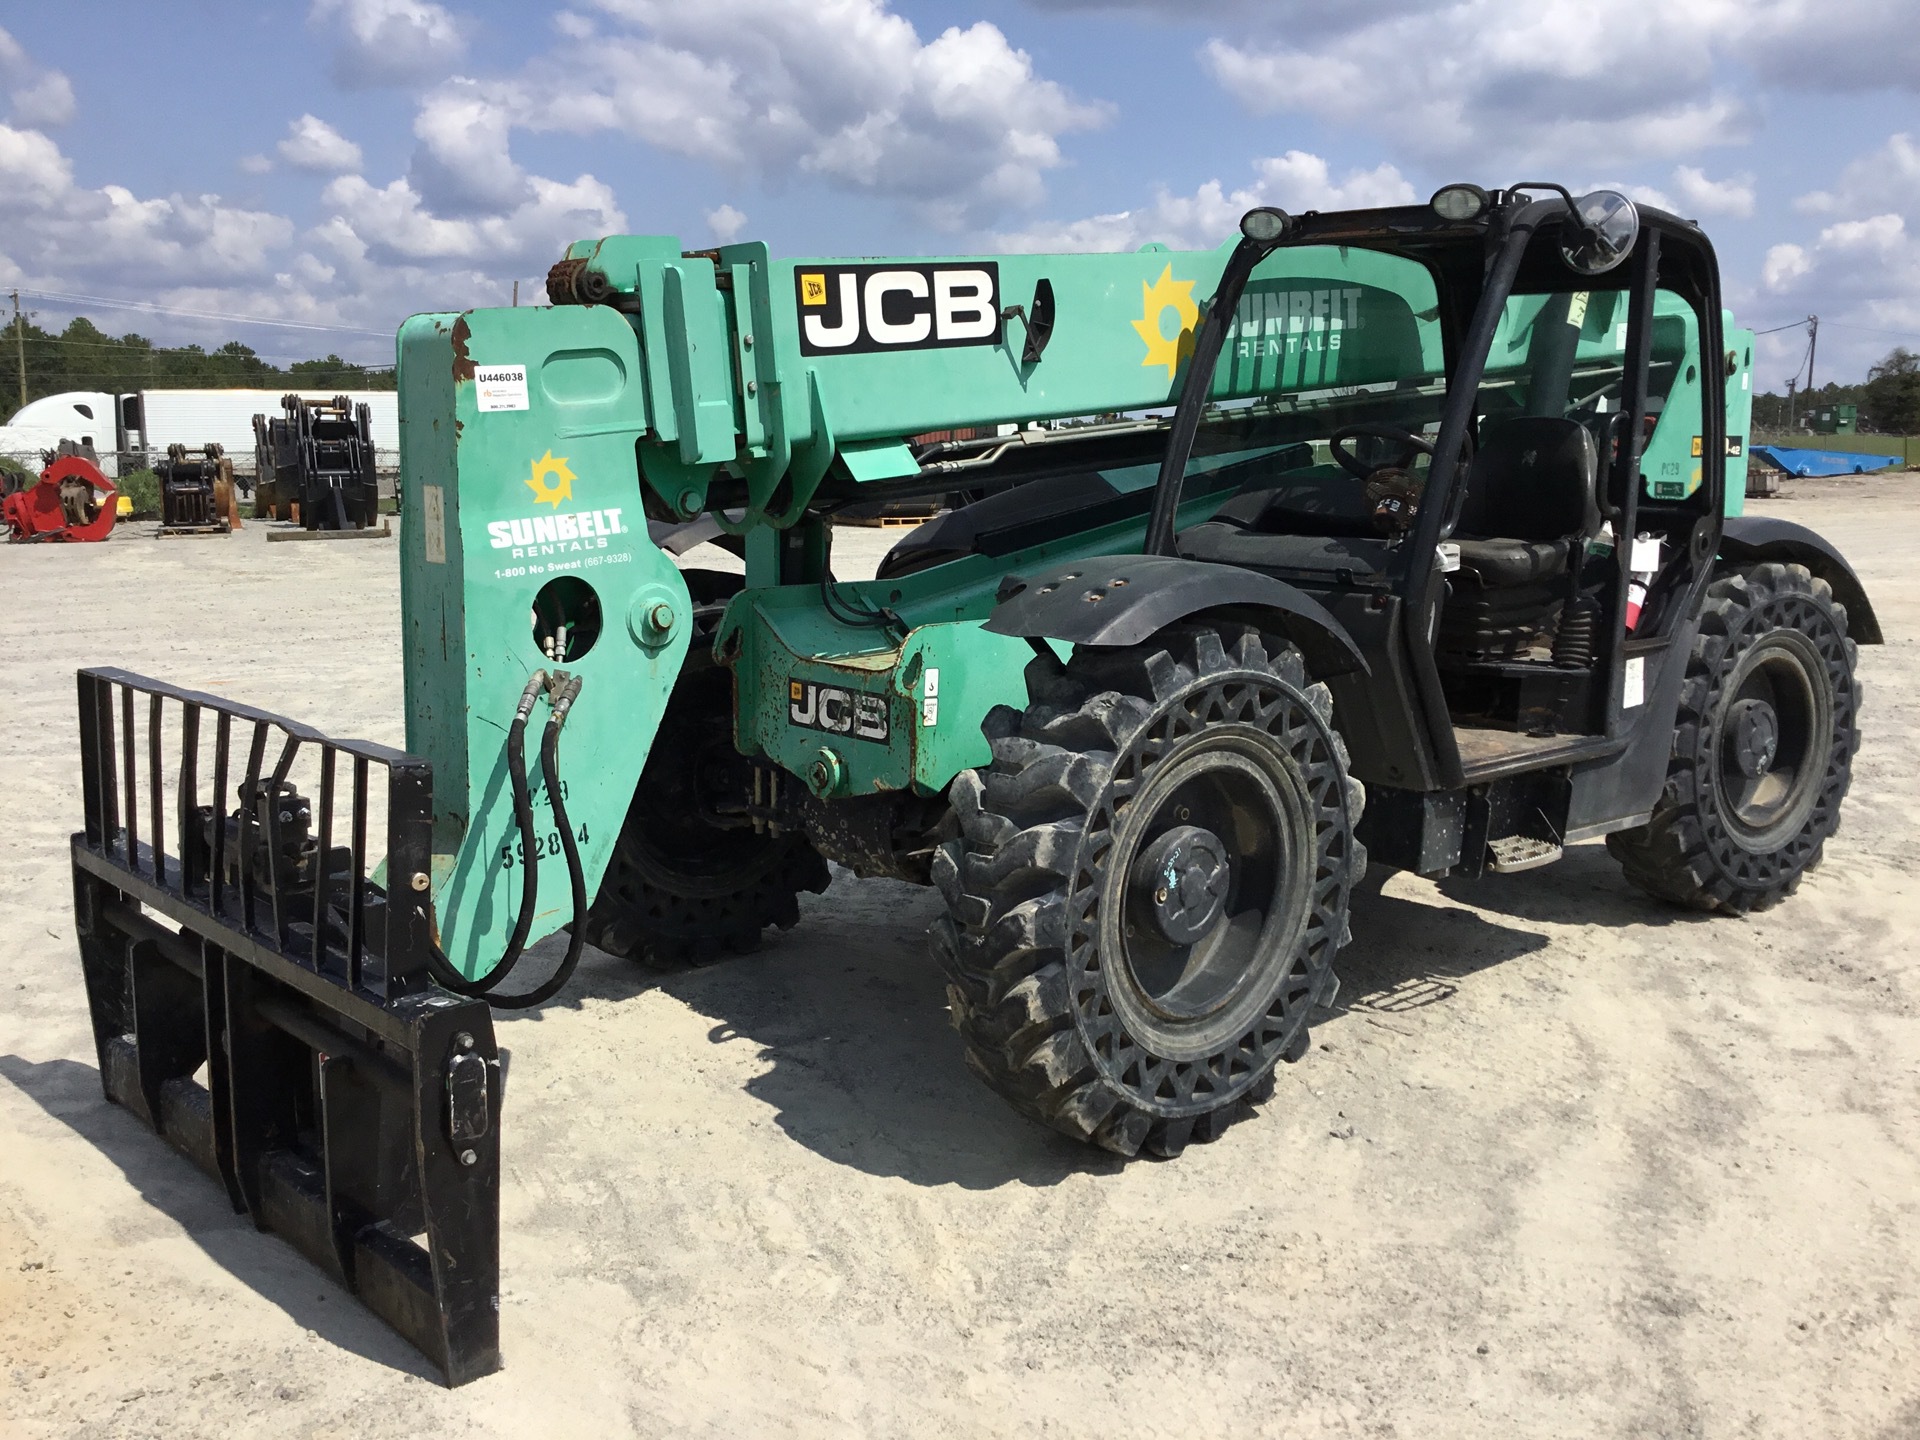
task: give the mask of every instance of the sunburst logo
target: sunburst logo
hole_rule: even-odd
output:
[[[1173,280],[1170,263],[1151,286],[1143,281],[1143,317],[1131,323],[1146,344],[1146,354],[1141,363],[1143,367],[1166,366],[1169,382],[1175,378],[1180,361],[1192,353],[1199,311],[1192,297],[1195,282]],[[1168,310],[1175,312],[1177,327],[1172,337],[1166,334],[1165,318]]]
[[[525,483],[532,491],[537,501],[550,504],[557,509],[563,501],[570,499],[572,495],[571,484],[576,477],[569,467],[566,458],[555,459],[549,449],[542,458],[533,462],[530,477]]]

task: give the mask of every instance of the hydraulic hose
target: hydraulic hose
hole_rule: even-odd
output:
[[[508,729],[507,765],[520,843],[523,877],[521,899],[515,925],[501,958],[479,981],[462,976],[435,944],[428,947],[427,966],[435,983],[456,994],[472,998],[486,998],[497,1007],[510,1008],[533,1001],[493,997],[492,992],[508,977],[521,957],[533,923],[538,893],[538,845],[525,759],[525,731],[531,713],[541,694],[552,686],[547,671],[539,670],[528,680]],[[558,731],[582,684],[577,677],[567,680],[560,688],[542,745],[543,770],[563,835],[576,890],[576,932],[585,928],[577,922],[584,917],[584,881],[558,794],[557,767]]]
[[[535,1007],[555,995],[571,979],[584,950],[588,902],[583,867],[566,810],[559,778],[559,737],[567,715],[583,684],[580,677],[569,677],[552,700],[552,709],[542,741],[540,757],[543,777],[568,867],[573,917],[568,947],[562,962],[548,979],[530,991],[508,996],[486,995],[491,1005],[498,1009],[521,1009]],[[495,974],[488,975],[489,989],[495,981]],[[538,867],[528,866],[529,874]]]

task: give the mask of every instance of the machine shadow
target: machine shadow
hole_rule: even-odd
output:
[[[777,1123],[790,1138],[836,1163],[922,1185],[990,1189],[1014,1182],[1044,1187],[1081,1173],[1117,1173],[1121,1159],[1070,1140],[1018,1115],[967,1070],[959,1037],[950,1025],[944,977],[927,952],[925,934],[942,903],[932,890],[838,873],[827,894],[807,898],[800,927],[771,941],[760,955],[661,978],[660,987],[716,1022],[708,1036],[715,1045],[753,1043],[767,1067],[745,1089],[773,1110]]]
[[[247,1289],[277,1305],[297,1324],[335,1346],[389,1369],[441,1384],[439,1371],[349,1294],[290,1247],[229,1209],[223,1189],[139,1122],[104,1098],[98,1070],[67,1058],[38,1062],[0,1053],[0,1076],[116,1165],[145,1202],[177,1224],[207,1256]]]
[[[1534,872],[1517,875],[1487,875],[1477,879],[1448,877],[1437,882],[1438,891],[1450,900],[1524,921],[1615,927],[1700,923],[1711,918],[1706,913],[1689,911],[1651,897],[1630,884],[1602,840],[1569,847],[1560,861]]]
[[[1499,924],[1458,905],[1436,905],[1384,894],[1383,886],[1395,872],[1373,866],[1353,894],[1350,915],[1352,942],[1340,951],[1334,967],[1342,985],[1330,1012],[1336,1016],[1354,1010],[1388,1013],[1418,1009],[1450,999],[1468,976],[1545,948],[1548,936]],[[1442,895],[1478,906],[1479,900],[1450,895],[1443,887]]]
[[[767,1067],[745,1085],[793,1141],[838,1164],[920,1185],[991,1189],[1011,1183],[1048,1186],[1076,1174],[1113,1174],[1126,1162],[1026,1121],[970,1074],[948,1016],[944,979],[927,953],[924,932],[941,907],[931,890],[839,873],[827,895],[807,898],[801,925],[756,955],[656,978],[624,962],[583,965],[577,993],[617,1000],[655,986],[715,1022],[708,1038],[716,1045],[752,1044]],[[1462,977],[1545,947],[1547,936],[1498,923],[1459,907],[1424,904],[1380,894],[1387,872],[1375,871],[1355,895],[1354,942],[1337,962],[1344,986],[1334,1009],[1406,1010],[1447,998]]]

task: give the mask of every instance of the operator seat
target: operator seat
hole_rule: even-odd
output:
[[[1598,456],[1591,432],[1576,420],[1559,417],[1510,417],[1487,427],[1470,469],[1453,537],[1460,550],[1460,570],[1450,578],[1451,595],[1442,613],[1436,647],[1442,655],[1471,661],[1510,658],[1552,626],[1563,603],[1570,598],[1577,557],[1601,527],[1597,498]]]

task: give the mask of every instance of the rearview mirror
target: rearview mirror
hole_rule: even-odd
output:
[[[1569,234],[1562,246],[1562,256],[1569,268],[1584,276],[1597,276],[1616,268],[1631,252],[1637,240],[1640,222],[1637,209],[1631,200],[1620,192],[1603,190],[1590,193],[1573,202],[1573,212],[1568,225]]]

